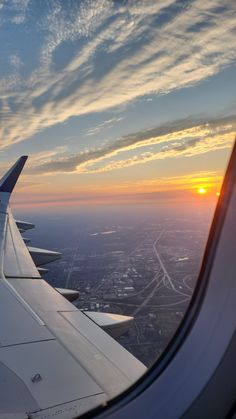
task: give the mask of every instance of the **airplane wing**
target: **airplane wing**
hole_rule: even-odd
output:
[[[128,387],[146,371],[146,367],[134,357],[103,330],[109,329],[108,318],[100,313],[83,313],[67,300],[74,298],[69,291],[53,288],[42,278],[37,267],[59,257],[59,253],[33,248],[28,248],[20,232],[32,228],[32,224],[14,220],[9,204],[11,194],[28,157],[23,155],[0,181],[0,418],[35,419],[50,418],[71,419],[117,395]],[[122,319],[111,314],[112,326],[117,336],[118,326],[129,322],[131,318]]]

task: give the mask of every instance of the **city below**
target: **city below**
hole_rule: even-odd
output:
[[[89,219],[64,221],[58,217],[50,220],[40,219],[38,226],[36,218],[36,229],[29,234],[34,245],[39,245],[62,252],[62,258],[48,266],[49,272],[44,277],[51,285],[79,290],[80,296],[75,303],[79,309],[128,315],[134,317],[134,321],[128,332],[118,339],[119,343],[149,367],[160,356],[177,329],[189,304],[196,282],[206,241],[209,225],[209,217],[200,212],[193,217],[189,215],[175,216],[153,215],[148,218],[127,216],[125,222],[120,219],[112,223],[112,217],[97,217],[96,222]]]

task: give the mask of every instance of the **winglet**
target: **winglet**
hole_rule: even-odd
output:
[[[13,190],[15,186],[23,168],[28,157],[29,156],[21,156],[16,162],[7,172],[2,178],[0,181],[0,192],[4,192],[11,193]]]

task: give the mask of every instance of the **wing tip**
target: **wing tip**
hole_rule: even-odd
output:
[[[16,162],[8,171],[2,178],[0,181],[0,192],[4,192],[11,193],[13,190],[22,171],[26,161],[29,157],[26,155],[22,155]]]

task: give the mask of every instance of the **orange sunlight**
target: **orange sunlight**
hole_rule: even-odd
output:
[[[199,187],[197,191],[199,195],[200,194],[203,195],[204,194],[208,193],[207,192],[206,188],[202,187]]]

